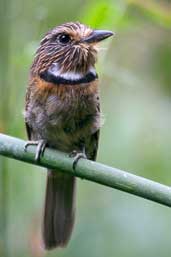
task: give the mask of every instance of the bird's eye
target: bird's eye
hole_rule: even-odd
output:
[[[60,34],[58,38],[58,39],[61,44],[65,44],[69,43],[71,39],[69,35],[67,34]]]

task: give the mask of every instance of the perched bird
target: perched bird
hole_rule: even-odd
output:
[[[53,148],[69,153],[74,153],[78,160],[81,155],[79,153],[85,154],[88,159],[95,160],[97,151],[100,125],[100,107],[99,98],[98,77],[95,69],[95,65],[97,56],[97,43],[104,39],[113,35],[112,31],[100,30],[94,30],[78,22],[69,22],[56,27],[48,32],[41,41],[31,68],[30,73],[29,83],[26,94],[25,115],[25,121],[28,137],[31,142],[27,144],[37,144],[36,158],[38,161],[46,145]],[[73,228],[75,212],[75,177],[59,171],[48,170],[45,204],[43,227],[43,235],[44,245],[46,249],[51,249],[55,247],[64,247],[68,242]]]

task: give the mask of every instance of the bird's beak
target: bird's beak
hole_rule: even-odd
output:
[[[104,30],[93,30],[93,32],[88,36],[81,40],[83,41],[80,42],[91,43],[96,43],[105,39],[113,35],[114,35],[114,33],[110,31]]]

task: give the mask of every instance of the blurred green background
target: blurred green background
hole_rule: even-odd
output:
[[[96,0],[71,0],[66,2],[58,0],[37,0],[31,1],[11,0],[0,0],[0,123],[0,132],[9,134],[17,137],[26,138],[23,115],[24,101],[29,69],[36,49],[40,40],[46,31],[60,23],[78,20],[95,28],[110,29],[116,32],[116,36],[102,44],[97,67],[100,78],[101,98],[101,103],[105,121],[101,131],[100,145],[98,155],[98,161],[171,186],[171,1],[161,0],[110,0],[106,1]],[[13,160],[0,159],[0,257],[39,257],[43,256],[74,257],[147,257],[171,257],[171,209],[125,193],[82,180],[78,180],[77,195],[77,211],[75,228],[70,243],[66,249],[60,249],[45,253],[40,247],[40,238],[41,216],[43,205],[45,189],[46,171],[40,168]]]

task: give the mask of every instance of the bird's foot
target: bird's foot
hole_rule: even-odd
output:
[[[27,151],[27,147],[33,145],[37,145],[35,157],[35,161],[37,162],[39,161],[41,156],[43,155],[45,148],[47,144],[48,143],[44,140],[39,140],[37,141],[29,141],[25,144],[24,149],[26,151]]]
[[[73,165],[73,170],[75,171],[77,164],[80,158],[81,159],[82,158],[87,159],[87,157],[85,153],[84,152],[80,152],[76,150],[73,150],[69,155],[69,157],[74,158]]]

